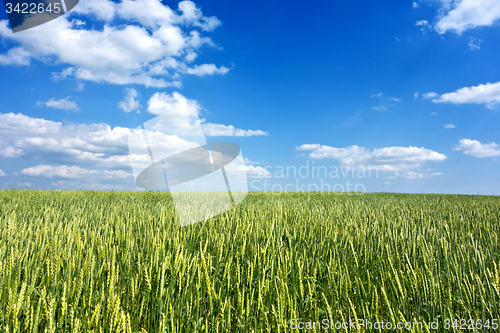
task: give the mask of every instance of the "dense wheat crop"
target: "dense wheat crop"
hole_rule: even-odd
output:
[[[379,194],[350,195],[322,194],[271,194],[249,195],[241,205],[208,221],[181,228],[175,216],[173,203],[168,193],[156,192],[129,193],[113,192],[0,190],[0,330],[12,332],[146,331],[189,332],[202,331],[237,332],[290,332],[290,320],[306,321],[363,319],[394,322],[443,320],[447,318],[489,320],[500,317],[500,197]]]

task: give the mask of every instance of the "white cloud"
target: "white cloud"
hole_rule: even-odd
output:
[[[488,144],[483,144],[476,140],[465,139],[461,139],[454,149],[455,150],[464,152],[464,154],[468,154],[478,158],[491,157],[495,157],[500,156],[500,145],[493,142],[487,143]]]
[[[438,113],[436,112],[432,112],[431,115],[438,115]]]
[[[421,168],[423,163],[428,162],[439,162],[445,160],[447,156],[428,149],[415,147],[394,147],[378,148],[371,151],[363,147],[356,146],[356,145],[344,148],[338,148],[315,144],[305,144],[297,147],[297,150],[304,151],[310,151],[309,157],[315,159],[324,159],[326,158],[339,160],[342,166],[358,169],[364,169],[373,168],[379,171],[393,172],[395,177],[400,177],[409,178],[415,175],[409,172]]]
[[[428,93],[424,93],[422,97],[423,99],[427,99],[434,98],[439,95],[437,94],[439,93],[434,92],[430,92]]]
[[[386,97],[382,92],[375,94],[373,94],[370,96],[371,98],[378,97],[381,101],[382,105],[372,107],[372,109],[379,111],[382,111],[387,110],[388,106],[394,106],[394,104],[387,102],[401,102],[401,100],[400,98],[392,97]]]
[[[76,69],[75,67],[69,67],[59,72],[52,72],[52,78],[56,81],[62,80],[67,78],[73,75]]]
[[[161,124],[163,132],[182,136],[197,135],[202,135],[202,133],[198,133],[201,122],[199,114],[202,108],[196,100],[192,100],[185,97],[181,94],[177,92],[170,94],[163,92],[157,92],[149,99],[147,111],[151,114],[156,115],[162,115]]]
[[[99,178],[105,178],[109,179],[114,178],[131,178],[133,175],[129,173],[122,170],[115,170],[111,171],[107,170],[102,171],[100,170],[90,170],[76,166],[71,166],[63,165],[59,166],[45,165],[39,165],[39,166],[22,169],[20,173],[22,175],[33,177],[60,178],[68,178],[70,179],[86,177]]]
[[[177,92],[170,94],[157,92],[152,96],[148,102],[148,112],[155,115],[162,115],[165,123],[168,119],[169,127],[168,132],[174,133],[179,135],[196,132],[196,128],[201,124],[205,135],[210,136],[244,136],[242,137],[268,135],[266,132],[259,130],[244,130],[236,128],[231,125],[227,125],[208,123],[204,118],[200,119],[199,115],[202,108],[196,100],[189,99]]]
[[[179,10],[183,12],[183,13],[180,19],[186,22],[193,22],[193,25],[199,27],[205,31],[212,31],[223,23],[214,16],[210,17],[204,17],[200,9],[196,7],[194,3],[190,1],[183,1],[179,3]]]
[[[91,171],[81,168],[77,166],[68,166],[64,165],[60,166],[41,165],[34,167],[26,168],[21,171],[20,174],[28,176],[37,177],[45,177],[52,178],[56,177],[65,178],[79,178],[91,174],[95,174],[99,172],[95,170]]]
[[[244,158],[244,165],[238,165],[234,166],[234,164],[229,164],[228,167],[233,169],[236,168],[241,171],[245,171],[248,177],[251,178],[271,178],[272,176],[271,172],[260,166],[258,162],[253,162],[249,159],[248,158]]]
[[[395,177],[399,177],[409,179],[414,179],[429,178],[437,176],[441,176],[444,174],[440,172],[428,173],[421,173],[413,171],[407,171],[405,172],[397,172],[395,173]]]
[[[135,146],[134,142],[139,140],[132,140],[132,145],[129,145],[129,137],[140,136],[143,140],[144,132],[122,127],[111,128],[108,124],[65,124],[44,119],[34,118],[21,114],[0,114],[0,157],[9,158],[20,158],[25,160],[40,161],[42,165],[49,165],[54,167],[40,167],[27,170],[15,177],[23,177],[34,176],[43,172],[54,177],[67,176],[63,179],[75,179],[75,182],[54,183],[52,187],[86,188],[97,189],[135,189],[133,178],[126,180],[131,170],[131,162],[150,164],[150,158],[148,153],[140,153],[142,146]],[[158,131],[148,131],[147,136],[151,139],[150,146],[153,151],[161,150],[166,151],[164,143],[169,142],[168,151],[182,151],[194,147],[196,143],[185,140],[176,135],[167,135]],[[43,177],[37,180],[38,185],[44,183]]]
[[[415,98],[419,98],[418,97],[420,93],[418,92],[417,91],[414,95]]]
[[[430,30],[431,30],[431,26],[428,22],[427,20],[418,20],[415,25],[418,26],[422,27],[421,28],[422,33],[424,33],[424,34]]]
[[[119,84],[139,84],[156,87],[180,86],[178,79],[181,74],[205,75],[224,74],[230,69],[223,66],[218,67],[214,64],[200,64],[188,67],[186,63],[194,61],[194,52],[206,45],[215,46],[210,38],[202,36],[198,30],[211,31],[221,24],[217,17],[205,17],[192,1],[182,1],[179,5],[179,10],[175,11],[164,5],[158,0],[127,0],[117,3],[107,0],[81,0],[74,10],[67,15],[46,23],[41,27],[32,28],[29,33],[22,32],[14,34],[8,27],[8,21],[4,20],[0,21],[0,36],[20,44],[0,57],[0,64],[9,65],[28,65],[31,58],[50,64],[68,64],[67,68],[60,73],[55,73],[54,78],[60,79],[71,76],[81,80]],[[102,29],[100,24],[80,24],[84,21],[71,19],[79,14],[104,23]],[[35,33],[38,31],[53,31],[56,33]]]
[[[202,65],[197,65],[192,68],[187,68],[186,71],[189,75],[190,74],[196,75],[201,77],[207,75],[211,75],[216,74],[223,75],[225,74],[230,70],[222,65],[219,69],[217,66],[213,64],[204,64]]]
[[[190,51],[188,51],[185,57],[185,60],[188,62],[192,62],[196,59],[197,55],[197,53]]]
[[[81,83],[78,83],[76,90],[80,92],[83,91],[83,90],[85,86],[86,85],[82,82],[79,82]]]
[[[465,104],[471,103],[478,104],[485,104],[487,108],[492,108],[500,102],[500,82],[495,83],[479,84],[478,86],[468,87],[461,88],[456,91],[451,93],[447,93],[442,95],[438,98],[433,99],[433,103],[442,103]]]
[[[1,149],[0,150],[0,156],[3,157],[18,157],[22,155],[22,151],[21,149],[17,149],[12,146],[6,146],[5,148]]]
[[[500,18],[500,1],[496,0],[441,0],[442,5],[440,12],[439,19],[435,26],[436,31],[441,34],[443,34],[448,31],[454,31],[459,34],[460,34],[467,30],[482,26],[490,26],[497,22]]]
[[[236,128],[231,125],[228,126],[220,124],[202,123],[202,127],[205,135],[213,137],[216,136],[227,136],[238,137],[261,136],[267,136],[269,133],[259,130],[244,130]]]
[[[1,157],[13,157],[46,161],[52,164],[67,164],[90,165],[97,167],[130,169],[130,165],[128,145],[128,136],[133,133],[131,129],[120,127],[112,128],[105,124],[72,124],[64,125],[60,122],[56,122],[37,118],[32,118],[22,114],[6,113],[8,114],[0,114],[0,146],[4,148],[0,152]],[[139,156],[132,156],[132,158],[142,158]]]
[[[272,177],[271,173],[263,168],[259,166],[247,165],[243,165],[245,166],[239,166],[243,168],[249,178],[268,178]]]
[[[0,177],[3,177],[8,175],[4,172],[4,171],[0,169]]]
[[[415,1],[414,1],[412,5],[413,8],[417,8],[420,7],[419,3]]]
[[[50,98],[49,101],[45,102],[40,101],[36,104],[39,105],[44,105],[51,108],[60,109],[67,111],[69,110],[74,111],[79,111],[79,107],[78,106],[75,102],[70,100],[71,96],[69,96],[63,99],[57,100],[54,98]]]
[[[128,88],[124,91],[126,91],[126,95],[123,101],[120,101],[118,104],[119,108],[123,110],[124,112],[128,113],[132,111],[137,110],[138,111],[141,106],[140,107],[139,99],[135,99],[139,97],[139,93],[133,88]]]
[[[183,118],[195,116],[198,116],[201,109],[201,107],[196,100],[192,100],[185,97],[181,94],[177,92],[174,92],[170,95],[164,92],[163,93],[157,92],[149,99],[148,104],[148,112],[154,115],[167,114],[173,115],[171,117]]]
[[[104,170],[129,172],[131,167],[131,160],[135,163],[150,163],[149,155],[135,153],[129,154],[130,151],[134,152],[139,151],[142,147],[129,146],[129,137],[138,135],[144,138],[142,131],[121,127],[112,128],[106,124],[65,124],[43,119],[29,117],[25,115],[9,113],[5,114],[0,114],[0,157],[19,158],[30,160],[43,161],[43,165],[64,165],[68,167],[77,166],[82,169],[102,171],[101,175],[105,175]],[[151,139],[150,144],[152,151],[165,151],[164,142],[169,142],[168,151],[183,151],[197,145],[176,135],[167,135],[159,131],[148,131],[147,136]],[[235,128],[233,133],[225,133],[225,135],[237,135],[241,130]],[[250,136],[253,131],[244,131],[246,136]],[[132,140],[132,142],[142,142],[139,140]],[[162,147],[156,147],[156,142]],[[259,171],[249,168],[255,172]],[[114,178],[119,176],[114,174]]]
[[[456,128],[456,125],[450,124],[444,124],[444,128],[447,129],[452,129]]]
[[[29,53],[21,47],[16,47],[9,50],[6,55],[1,55],[0,53],[0,64],[5,65],[10,65],[25,66],[30,64],[30,61],[31,57]]]
[[[384,182],[385,185],[391,185],[391,183],[389,182]]]
[[[78,13],[83,15],[87,15],[97,19],[109,22],[114,18],[116,9],[118,5],[112,1],[106,0],[81,0],[78,4],[73,10],[74,13]],[[83,21],[79,21],[81,22],[77,22],[76,21],[77,25],[82,25]]]
[[[468,44],[471,51],[480,50],[480,46],[479,45],[482,41],[481,39],[477,39],[472,37],[469,37],[469,42]]]

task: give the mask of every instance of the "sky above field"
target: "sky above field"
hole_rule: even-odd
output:
[[[0,11],[0,187],[54,189],[137,190],[129,159],[128,137],[133,129],[165,112],[176,118],[198,115],[208,142],[223,141],[238,143],[244,157],[250,191],[297,191],[320,190],[380,192],[500,194],[500,0],[348,1],[236,1],[83,0],[68,14],[29,30],[12,34],[3,2]]]

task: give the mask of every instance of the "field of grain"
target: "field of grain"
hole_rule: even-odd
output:
[[[239,332],[290,332],[290,320],[306,321],[364,319],[375,321],[407,322],[452,319],[480,319],[484,321],[500,318],[500,197],[477,196],[382,194],[359,195],[314,193],[249,195],[241,205],[208,221],[181,228],[175,216],[172,198],[165,192],[109,192],[4,190],[0,194],[0,331],[11,332]]]

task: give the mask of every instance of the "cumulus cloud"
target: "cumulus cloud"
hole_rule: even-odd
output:
[[[126,91],[126,95],[123,101],[120,101],[118,104],[119,108],[123,110],[124,112],[128,113],[132,111],[136,110],[139,112],[140,105],[138,97],[139,97],[139,93],[133,88],[128,88],[124,91]]]
[[[190,51],[188,51],[185,57],[185,60],[188,62],[192,62],[196,59],[197,55],[197,53]]]
[[[115,170],[111,171],[107,170],[90,170],[76,166],[71,166],[63,165],[59,166],[45,165],[39,165],[35,167],[26,168],[21,170],[20,174],[32,177],[62,178],[70,178],[68,179],[80,178],[90,176],[100,178],[131,178],[133,174],[120,170]]]
[[[143,130],[139,130],[122,127],[111,128],[108,124],[64,124],[58,122],[11,113],[0,114],[0,157],[9,158],[20,158],[33,161],[43,161],[44,167],[23,172],[24,176],[34,176],[36,172],[43,171],[50,175],[62,175],[83,175],[80,180],[90,181],[94,173],[103,179],[111,177],[117,179],[121,173],[108,173],[116,171],[130,172],[132,162],[136,164],[150,164],[150,155],[141,153],[142,146],[129,145],[129,137],[135,137],[144,138]],[[147,131],[147,136],[150,140],[150,146],[153,152],[160,151],[167,153],[164,143],[169,142],[168,150],[172,152],[183,151],[192,148],[198,144],[175,134],[168,135],[160,131]],[[198,105],[193,107],[186,98],[186,105],[177,105],[177,110],[184,108],[192,109],[184,112],[197,112]],[[211,133],[219,135],[240,135],[242,130],[226,126],[232,133]],[[263,173],[260,169],[248,168],[249,172],[256,174]],[[257,135],[250,131],[244,131],[244,136]],[[141,140],[131,140],[131,142],[141,142]],[[89,170],[85,174],[80,169]],[[55,167],[45,167],[49,165]]]
[[[435,103],[442,103],[465,104],[485,104],[487,108],[492,108],[496,106],[500,101],[500,82],[495,83],[479,84],[478,86],[466,87],[459,89],[454,92],[444,94],[432,100]],[[437,93],[436,96],[431,97],[437,97]]]
[[[245,171],[248,177],[251,178],[271,178],[272,176],[271,172],[260,166],[258,162],[252,162],[250,159],[246,158],[244,160],[244,165],[241,165],[235,166],[241,170]],[[234,166],[230,165],[230,166],[234,168]]]
[[[3,177],[8,175],[4,172],[4,171],[0,169],[0,177]]]
[[[412,5],[413,8],[417,8],[420,7],[419,3],[415,1],[414,1]]]
[[[45,102],[41,101],[37,102],[37,105],[41,106],[42,105],[52,108],[65,110],[66,111],[79,111],[79,107],[78,106],[75,102],[70,100],[71,96],[65,97],[67,98],[56,100],[54,97],[49,99],[49,101]]]
[[[186,71],[189,75],[190,74],[196,75],[201,77],[206,75],[210,75],[217,74],[222,75],[226,74],[229,70],[230,69],[223,66],[219,68],[217,68],[217,66],[213,64],[204,64],[202,65],[197,65],[192,68],[187,68]]]
[[[412,171],[407,171],[405,172],[397,172],[395,173],[393,178],[395,178],[399,177],[409,179],[414,179],[429,178],[437,176],[441,176],[444,174],[440,172],[427,173],[423,173]]]
[[[225,126],[227,125],[207,123],[202,123],[202,127],[205,135],[214,137],[215,136],[230,136],[239,137],[262,136],[266,136],[269,134],[261,130],[245,130],[236,128],[231,125]]]
[[[129,169],[130,163],[128,152],[128,136],[132,134],[132,130],[127,128],[119,127],[112,128],[105,124],[71,124],[63,125],[62,123],[38,118],[34,118],[21,114],[8,113],[0,115],[0,146],[4,147],[0,152],[0,157],[13,157],[46,161],[50,163],[89,165],[97,167]]]
[[[196,116],[200,113],[201,107],[197,101],[189,99],[177,92],[170,94],[163,92],[157,92],[149,99],[148,104],[148,112],[154,115],[167,114],[171,115],[173,119],[174,118],[179,118],[181,119]]]
[[[176,11],[156,0],[123,0],[117,3],[107,0],[81,0],[74,10],[63,16],[38,27],[32,28],[29,33],[22,32],[14,34],[9,28],[7,19],[0,21],[0,35],[5,39],[19,44],[0,57],[0,65],[29,65],[31,58],[48,63],[66,64],[69,66],[61,72],[53,74],[55,79],[60,79],[73,76],[81,80],[119,84],[140,84],[149,87],[178,87],[182,84],[177,80],[181,74],[189,74],[201,76],[227,73],[229,69],[223,66],[218,67],[214,64],[199,64],[188,67],[187,62],[193,62],[196,57],[194,52],[205,46],[214,46],[213,41],[208,37],[201,35],[200,29],[204,32],[211,31],[221,24],[217,17],[205,17],[200,9],[191,1],[181,1]],[[54,33],[37,34],[36,31],[54,31]],[[83,20],[73,19],[76,15]]]
[[[30,64],[30,61],[31,57],[29,53],[21,47],[16,47],[9,50],[6,55],[4,55],[0,54],[0,64],[5,65],[10,65],[25,66]]]
[[[59,72],[52,72],[52,78],[56,81],[64,80],[64,79],[68,78],[72,75],[73,75],[76,69],[75,67],[69,67]]]
[[[100,20],[109,22],[114,18],[118,5],[112,1],[108,0],[81,0],[72,12],[84,15],[87,15]],[[81,25],[78,21],[78,25]],[[79,21],[83,23],[85,22]]]
[[[193,25],[199,27],[203,30],[208,31],[212,31],[223,23],[214,16],[210,17],[204,17],[200,9],[196,7],[194,3],[190,1],[183,1],[179,3],[179,10],[182,11],[182,15],[179,19],[184,22],[192,22]]]
[[[162,115],[164,123],[168,121],[169,125],[168,132],[182,135],[196,132],[196,128],[201,124],[203,131],[206,136],[230,136],[243,137],[269,135],[268,133],[261,130],[245,130],[236,128],[230,125],[207,123],[205,119],[199,117],[202,108],[196,100],[189,99],[177,92],[170,94],[163,92],[157,92],[148,100],[148,112],[155,115]]]
[[[468,154],[478,158],[491,157],[495,157],[500,156],[500,145],[492,142],[485,144],[481,143],[476,140],[465,139],[461,139],[454,149],[454,150],[458,151],[462,151],[466,154]]]
[[[345,167],[351,167],[357,169],[364,169],[373,168],[379,171],[393,172],[394,177],[417,178],[412,172],[421,168],[423,163],[428,162],[440,162],[446,159],[445,155],[428,149],[415,147],[392,147],[378,148],[371,151],[366,148],[354,145],[346,148],[338,148],[315,144],[304,144],[295,149],[302,151],[310,151],[309,157],[315,159],[325,159],[325,158],[338,160]],[[428,174],[421,174],[432,176],[437,174]]]
[[[422,97],[423,99],[427,99],[434,98],[439,95],[437,94],[439,93],[433,92],[427,92],[429,93],[424,93]]]
[[[490,26],[498,22],[500,18],[500,2],[496,0],[441,0],[441,4],[440,13],[435,28],[438,33],[443,34],[450,30],[460,34],[467,30],[482,26]]]
[[[144,138],[144,133],[140,130],[121,127],[112,128],[106,124],[70,124],[64,125],[59,122],[29,117],[22,114],[7,113],[9,114],[0,114],[0,146],[5,148],[0,151],[0,157],[15,157],[32,160],[44,160],[48,164],[77,165],[81,167],[90,166],[94,168],[129,170],[131,162],[143,163],[149,163],[150,159],[148,154],[133,153],[141,150],[142,146],[129,145],[129,137],[137,137]],[[147,131],[147,136],[153,141],[149,144],[154,151],[159,149],[157,146],[167,142],[169,151],[182,151],[194,147],[196,143],[184,139],[174,134],[170,135],[165,134],[160,131]],[[131,140],[140,144],[141,140]]]
[[[20,174],[29,176],[55,178],[53,177],[68,178],[78,178],[90,174],[96,174],[97,172],[96,170],[92,171],[75,166],[68,166],[64,165],[60,166],[41,165],[34,167],[26,168],[21,171]]]
[[[272,177],[271,173],[263,168],[259,166],[247,165],[242,166],[242,167],[246,173],[249,178],[268,178]]]
[[[444,128],[447,129],[452,129],[456,128],[456,125],[450,124],[444,124]]]

